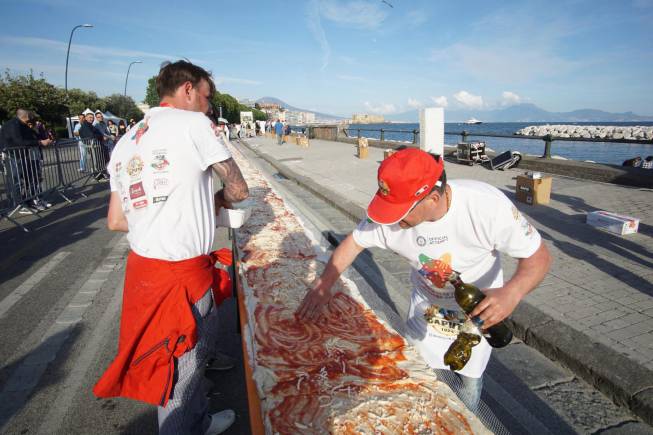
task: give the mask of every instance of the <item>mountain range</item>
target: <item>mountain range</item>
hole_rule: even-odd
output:
[[[593,109],[581,109],[568,112],[549,112],[531,103],[523,103],[497,109],[487,110],[461,109],[453,110],[445,109],[445,122],[463,122],[472,118],[476,118],[484,122],[653,122],[653,116],[646,116],[638,115],[632,112],[614,113]],[[273,97],[262,97],[255,102],[260,103],[274,103],[292,111],[314,112],[317,120],[340,120],[346,118],[339,116],[316,112],[291,106],[280,99]],[[419,122],[419,111],[415,109],[401,113],[383,116],[388,121]]]
[[[475,110],[467,109],[451,110],[445,109],[445,122],[463,122],[471,118],[476,118],[484,122],[632,122],[653,121],[653,116],[641,116],[632,112],[618,113],[612,113],[594,109],[581,109],[568,112],[549,112],[533,104],[523,103],[498,109],[486,110]],[[419,122],[419,110],[412,110],[402,113],[384,116],[386,120],[395,121]]]

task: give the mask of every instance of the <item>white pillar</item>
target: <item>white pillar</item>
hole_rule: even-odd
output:
[[[431,108],[425,108],[420,110],[420,149],[440,156],[444,155],[444,109],[440,107],[435,107]]]

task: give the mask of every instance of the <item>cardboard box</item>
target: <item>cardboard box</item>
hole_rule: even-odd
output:
[[[639,219],[633,217],[605,211],[595,211],[587,214],[586,223],[597,228],[605,230],[616,234],[623,235],[637,233],[639,224]]]
[[[516,197],[517,201],[532,205],[547,204],[550,202],[550,198],[552,183],[552,178],[549,176],[544,176],[538,179],[534,179],[526,176],[517,176],[516,189]]]
[[[359,146],[358,149],[358,155],[357,153],[358,158],[362,159],[366,159],[368,156],[368,147],[363,147]]]
[[[384,151],[384,160],[386,159],[395,153],[396,151],[392,149],[387,149],[385,150]]]

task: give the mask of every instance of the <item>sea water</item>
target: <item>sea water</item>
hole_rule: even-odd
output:
[[[551,155],[562,157],[567,159],[621,165],[623,161],[638,156],[644,158],[653,154],[653,145],[647,144],[637,144],[575,141],[552,141]],[[573,123],[558,122],[554,123],[486,123],[475,125],[468,125],[461,123],[445,123],[445,132],[459,132],[465,130],[471,134],[478,133],[500,134],[511,135],[520,129],[532,125],[562,124],[571,125],[600,125],[631,126],[635,125],[652,126],[653,122],[621,123],[600,122],[590,123]],[[352,124],[347,128],[350,136],[357,136],[357,129],[361,129],[361,136],[377,139],[381,138],[379,129],[384,128],[384,140],[413,143],[413,130],[419,130],[419,123],[382,123],[380,124]],[[526,155],[542,156],[544,149],[544,141],[536,139],[502,138],[474,136],[469,136],[467,141],[485,141],[488,147],[498,153],[509,150],[518,151]],[[445,145],[455,145],[461,141],[461,136],[445,134]],[[410,132],[397,133],[391,130],[406,130]],[[419,133],[416,140],[419,141]],[[368,129],[373,131],[363,131]]]

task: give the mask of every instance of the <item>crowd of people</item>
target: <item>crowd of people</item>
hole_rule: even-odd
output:
[[[5,122],[0,130],[0,147],[7,176],[5,181],[8,195],[20,214],[30,214],[50,208],[51,204],[41,197],[43,177],[43,152],[42,147],[49,147],[55,139],[54,134],[35,113],[24,109],[17,109],[15,117]],[[8,148],[19,148],[10,150]]]

